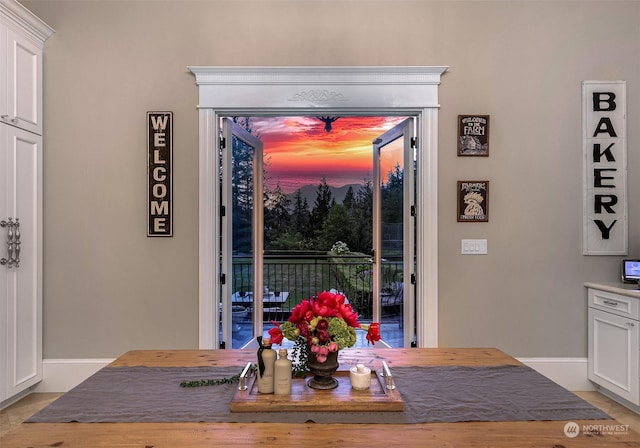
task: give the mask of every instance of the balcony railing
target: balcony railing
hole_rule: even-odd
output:
[[[263,304],[265,321],[271,320],[282,321],[287,319],[293,307],[304,299],[310,298],[325,290],[334,290],[344,294],[363,320],[371,319],[373,307],[373,266],[371,258],[363,254],[336,255],[332,254],[307,252],[283,252],[265,254],[263,264],[263,274],[264,284],[262,288],[266,293]],[[402,279],[402,261],[384,260],[382,266],[381,292],[383,313],[400,313],[402,301],[398,295],[401,291]],[[253,291],[253,269],[251,256],[234,256],[232,282],[234,297],[240,298]],[[236,306],[244,306],[241,301]]]

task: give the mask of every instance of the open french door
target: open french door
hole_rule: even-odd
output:
[[[226,348],[243,348],[256,345],[256,336],[262,335],[263,328],[262,315],[263,271],[262,271],[264,215],[263,198],[263,149],[262,142],[229,118],[222,118],[221,123],[220,155],[221,173],[221,247],[220,260],[222,277],[220,283],[221,290],[220,315],[221,340]],[[242,268],[251,270],[241,277],[248,280],[246,284],[236,284],[233,259],[243,258]],[[246,326],[250,324],[252,331],[240,331],[240,325]]]
[[[408,118],[373,141],[374,188],[373,205],[373,304],[373,320],[381,323],[384,337],[384,328],[397,325],[403,332],[402,346],[409,347],[415,340],[415,248],[415,118]],[[398,346],[400,340],[391,345]]]

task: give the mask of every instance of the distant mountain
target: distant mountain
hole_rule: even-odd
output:
[[[355,195],[362,186],[362,184],[349,184],[339,187],[329,186],[330,191],[334,200],[339,204],[343,202],[349,188],[351,186]],[[301,187],[300,189],[303,200],[306,198],[310,211],[314,207],[317,196],[318,185],[307,184]],[[287,195],[287,196],[291,201],[292,207],[295,203],[295,192]]]

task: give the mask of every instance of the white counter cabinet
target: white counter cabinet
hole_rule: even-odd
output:
[[[597,385],[598,390],[602,393],[635,411],[640,413],[640,289],[635,285],[626,285],[622,283],[586,283],[588,299],[588,378]]]

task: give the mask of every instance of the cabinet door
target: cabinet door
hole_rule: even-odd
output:
[[[0,369],[4,377],[6,400],[40,381],[42,376],[42,296],[41,287],[42,231],[41,220],[42,210],[41,191],[42,167],[41,160],[42,137],[15,127],[0,124],[0,221],[4,222],[4,227],[0,227],[0,257],[13,262],[0,265],[0,304],[2,311],[0,325],[3,329],[4,356]],[[8,241],[9,229],[9,218],[20,227],[13,226],[13,249],[10,254]]]
[[[588,365],[589,373],[589,379],[621,397],[637,405],[640,404],[639,395],[639,356],[638,352],[639,348],[638,338],[639,334],[638,321],[633,320],[589,307],[588,313],[589,317],[589,361]]]
[[[42,109],[40,100],[42,87],[42,48],[9,28],[6,35],[6,52],[7,76],[6,109],[1,111],[2,122],[42,135]]]

